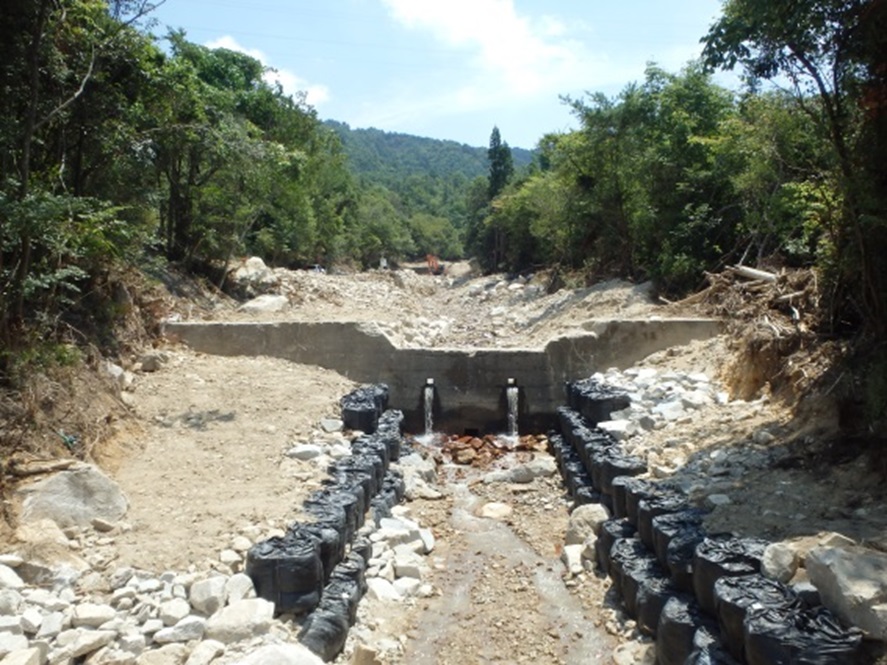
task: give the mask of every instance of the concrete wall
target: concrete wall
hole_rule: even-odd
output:
[[[408,430],[420,433],[424,426],[423,391],[427,377],[435,380],[434,429],[458,433],[465,431],[496,432],[505,431],[506,407],[505,387],[509,378],[514,378],[520,393],[519,430],[524,431],[543,431],[553,424],[555,410],[565,402],[564,382],[589,376],[596,371],[612,367],[626,367],[656,351],[720,334],[721,322],[710,319],[659,319],[651,320],[602,320],[591,323],[588,334],[554,339],[543,349],[418,349],[397,347],[373,324],[333,322],[213,323],[167,323],[165,332],[201,352],[222,355],[272,356],[331,369],[359,383],[387,383],[390,389],[390,407],[403,410]]]

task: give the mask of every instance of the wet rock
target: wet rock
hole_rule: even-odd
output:
[[[887,554],[858,547],[819,547],[809,552],[806,559],[806,569],[811,582],[816,586],[822,596],[823,604],[847,622],[863,629],[876,639],[887,640]]]
[[[48,478],[29,485],[19,491],[24,497],[22,512],[22,520],[26,522],[46,518],[51,519],[61,527],[90,525],[93,519],[99,518],[113,522],[119,521],[126,512],[128,504],[118,485],[94,466],[84,464],[68,470],[60,472]]]

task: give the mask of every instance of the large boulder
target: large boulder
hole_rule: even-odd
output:
[[[806,569],[810,580],[820,592],[823,604],[837,614],[841,619],[866,631],[870,636],[880,640],[887,640],[887,554],[859,547],[818,547],[809,552],[806,561]]]
[[[117,522],[125,515],[129,503],[118,485],[93,465],[82,464],[26,486],[20,490],[23,495],[22,522],[50,519],[63,528],[74,526],[88,526],[97,518],[111,522]]]

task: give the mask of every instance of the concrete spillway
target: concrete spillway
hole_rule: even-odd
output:
[[[398,348],[375,324],[340,322],[178,322],[165,324],[167,335],[187,343],[194,350],[215,355],[272,356],[331,369],[359,383],[385,383],[390,387],[390,407],[404,411],[406,429],[418,432],[424,429],[424,388],[428,377],[435,377],[435,429],[452,432],[473,431],[504,431],[507,408],[505,387],[508,378],[513,378],[520,391],[518,422],[520,431],[544,431],[553,424],[556,409],[565,403],[564,383],[612,367],[624,368],[656,351],[712,337],[721,333],[722,323],[714,319],[595,320],[585,334],[552,339],[542,348],[510,349]]]

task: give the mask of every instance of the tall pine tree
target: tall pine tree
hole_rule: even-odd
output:
[[[513,174],[514,169],[511,150],[507,143],[502,141],[498,127],[494,126],[491,134],[488,152],[488,159],[490,163],[489,185],[488,194],[491,201],[501,193]]]

